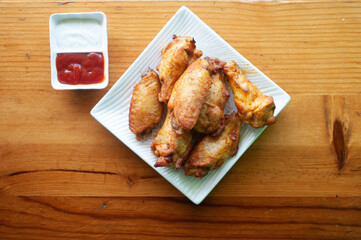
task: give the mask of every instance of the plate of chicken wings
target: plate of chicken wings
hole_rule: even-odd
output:
[[[187,8],[182,6],[123,75],[91,111],[92,116],[194,203],[199,204],[211,191],[267,126],[275,123],[277,114],[290,102],[290,96],[234,49],[209,27]]]

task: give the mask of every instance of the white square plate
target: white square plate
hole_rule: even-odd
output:
[[[109,79],[108,68],[108,50],[107,27],[106,15],[101,12],[87,12],[83,13],[59,13],[51,15],[49,21],[50,44],[51,54],[51,83],[53,88],[57,90],[88,89],[102,89],[107,87]],[[104,59],[104,82],[93,84],[76,84],[78,85],[63,84],[58,81],[56,65],[56,58],[58,53],[84,53],[87,52],[102,52]]]
[[[209,27],[187,8],[183,6],[177,12],[123,75],[97,104],[91,111],[91,115],[133,151],[193,202],[198,205],[211,191],[241,156],[257,138],[265,128],[259,129],[253,129],[252,127],[243,125],[242,127],[238,152],[235,156],[229,159],[218,169],[210,172],[208,175],[201,179],[185,176],[183,170],[177,170],[173,168],[154,168],[154,164],[157,159],[151,151],[150,146],[161,124],[153,132],[150,136],[141,141],[137,141],[134,134],[129,130],[128,121],[129,107],[133,89],[136,83],[140,81],[142,73],[150,67],[155,69],[160,62],[161,58],[161,50],[166,44],[172,40],[172,35],[191,36],[195,38],[197,48],[203,51],[203,57],[207,56],[216,57],[224,61],[228,61],[235,60],[239,65],[243,69],[250,73],[246,76],[265,94],[273,97],[276,105],[275,116],[285,107],[290,100],[290,96],[235,50]],[[236,111],[231,91],[228,86],[231,96],[226,106],[225,113]]]

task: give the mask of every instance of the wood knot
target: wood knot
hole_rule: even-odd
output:
[[[123,176],[125,177],[125,180],[128,185],[129,186],[131,187],[135,185],[136,181],[136,177],[135,177],[128,175]]]
[[[338,119],[337,118],[334,122],[333,127],[333,138],[332,142],[334,147],[334,149],[337,159],[337,166],[338,170],[341,170],[343,167],[345,163],[346,157],[346,151],[347,151],[345,142],[344,131],[344,127],[342,122]]]

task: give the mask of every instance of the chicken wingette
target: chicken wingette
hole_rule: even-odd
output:
[[[146,135],[150,134],[154,126],[160,122],[163,114],[163,103],[158,101],[158,95],[160,91],[161,84],[158,78],[158,74],[153,70],[149,69],[148,71],[143,74],[141,80],[134,88],[131,100],[129,114],[129,127],[132,132],[136,135],[136,139],[140,140]]]
[[[274,114],[275,106],[274,101],[272,97],[263,95],[259,89],[251,82],[250,82],[242,72],[238,65],[233,60],[225,65],[224,70],[227,76],[233,92],[235,96],[234,98],[235,104],[238,110],[238,113],[242,122],[250,125],[254,128],[260,128],[275,123],[276,119],[273,115]]]
[[[211,78],[212,68],[207,60],[199,58],[189,66],[176,83],[171,95],[171,97],[168,103],[168,108],[172,110],[174,115],[174,119],[172,123],[174,129],[178,129],[191,130],[195,125],[197,121],[207,94],[211,85]]]
[[[225,83],[225,75],[223,69],[225,63],[216,58],[205,58],[210,64],[213,69],[213,73],[211,77],[211,86],[208,92],[203,105],[201,111],[194,129],[198,132],[206,134],[211,134],[216,135],[221,132],[220,126],[221,127],[224,116],[223,111],[227,101],[228,101],[230,95],[226,88]]]
[[[194,176],[198,178],[204,177],[208,172],[220,167],[229,157],[233,156],[237,153],[240,136],[241,123],[237,114],[234,112],[231,114],[225,116],[224,129],[221,134],[215,137],[208,135],[202,138],[192,151],[188,159],[185,163],[183,167],[187,176]]]
[[[168,110],[166,118],[162,127],[159,131],[151,146],[151,148],[154,154],[159,157],[154,166],[157,167],[174,166],[179,169],[188,155],[191,149],[192,134],[188,131],[183,130],[175,132],[172,126],[173,115],[172,111]]]
[[[173,88],[175,83],[189,65],[197,59],[202,55],[202,51],[196,49],[195,41],[192,37],[188,36],[185,37],[173,35],[173,41],[166,46],[162,51],[162,57],[159,67],[158,65],[159,77],[163,84],[161,90],[159,94],[159,101],[167,103],[170,97]]]

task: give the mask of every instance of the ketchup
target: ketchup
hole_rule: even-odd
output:
[[[61,53],[57,54],[56,63],[57,73],[58,79],[60,83],[73,85],[82,84],[91,84],[100,83],[104,81],[104,58],[102,53],[92,52],[88,53]]]

